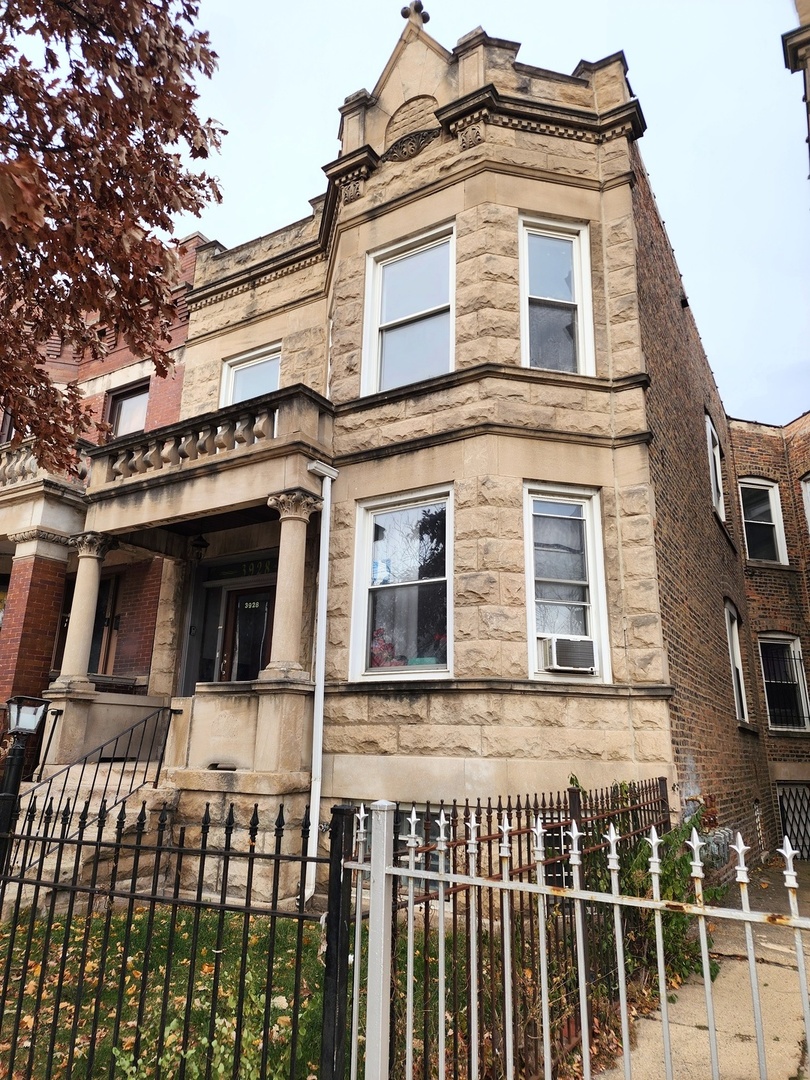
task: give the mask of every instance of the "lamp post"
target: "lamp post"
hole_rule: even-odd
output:
[[[25,738],[37,733],[45,717],[49,704],[47,700],[18,694],[7,701],[9,727],[7,732],[13,736],[13,742],[6,759],[0,794],[0,872],[5,872],[10,848],[11,830],[17,808],[25,756]]]

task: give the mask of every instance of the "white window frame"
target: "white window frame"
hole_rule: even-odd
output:
[[[788,565],[788,559],[779,487],[778,483],[759,478],[750,478],[746,477],[739,480],[740,502],[743,525],[743,530],[748,558],[753,558],[748,551],[748,536],[746,528],[746,520],[742,494],[743,488],[756,488],[768,492],[771,515],[771,523],[774,530],[775,544],[777,556],[772,560],[756,560],[761,561],[775,562],[784,565]],[[761,522],[757,524],[769,524],[766,522]]]
[[[810,705],[801,649],[800,639],[792,635],[775,632],[760,634],[758,640],[761,670],[769,727],[776,731],[787,732],[806,731],[810,725]],[[763,643],[786,645],[794,662],[797,679],[795,684],[798,688],[804,722],[803,726],[793,725],[783,726],[772,722],[767,693],[767,685],[768,681],[765,676],[765,667],[761,647]]]
[[[600,495],[598,490],[573,486],[531,482],[524,486],[524,533],[525,537],[528,657],[528,668],[530,677],[546,681],[577,681],[607,683],[612,682],[609,642],[609,632]],[[589,594],[591,639],[594,647],[594,671],[581,673],[570,671],[561,672],[548,670],[545,665],[544,642],[550,635],[538,633],[536,627],[534,557],[533,502],[536,497],[581,504],[584,511],[587,574]]]
[[[448,241],[449,279],[448,283],[449,307],[449,341],[447,367],[443,375],[454,370],[455,356],[455,266],[456,259],[455,226],[451,223],[439,226],[405,241],[401,241],[367,254],[366,259],[365,292],[366,297],[361,372],[361,394],[366,395],[377,393],[380,389],[381,338],[382,270],[383,266],[400,258]],[[407,382],[398,385],[404,386]]]
[[[808,532],[810,534],[810,476],[803,478],[801,482],[803,502]]]
[[[453,675],[453,555],[454,543],[453,490],[448,485],[365,500],[357,504],[353,603],[350,645],[349,679],[356,681],[448,679]],[[400,668],[375,669],[366,667],[366,657],[369,610],[369,572],[372,556],[374,515],[382,512],[439,502],[444,502],[446,507],[445,530],[445,571],[447,594],[447,655],[446,664],[441,667],[404,666]]]
[[[267,361],[278,360],[279,378],[280,383],[281,353],[281,342],[269,344],[223,359],[222,366],[219,408],[223,408],[233,404],[234,377],[236,372],[241,369],[259,365]]]
[[[741,723],[748,723],[749,718],[739,637],[739,614],[733,602],[725,601],[725,618],[732,685],[732,693],[735,706],[736,719]]]
[[[520,223],[520,281],[521,347],[522,365],[530,369],[529,288],[529,236],[534,233],[555,238],[563,237],[571,240],[573,245],[574,291],[577,327],[577,370],[571,373],[557,371],[553,369],[535,368],[531,370],[548,371],[555,375],[575,374],[591,376],[596,374],[593,317],[593,305],[589,226],[584,223],[571,224],[535,217],[522,217]]]
[[[709,473],[712,502],[715,511],[721,520],[725,521],[726,517],[725,511],[722,469],[722,459],[720,441],[716,429],[710,416],[706,414],[705,418],[706,428],[707,448],[709,461]]]

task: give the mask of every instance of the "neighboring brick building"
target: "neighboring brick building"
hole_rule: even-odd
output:
[[[563,76],[517,62],[518,45],[473,31],[448,52],[427,34],[414,9],[376,88],[351,95],[341,108],[341,155],[325,168],[328,188],[305,220],[229,251],[214,243],[199,246],[185,347],[175,380],[123,398],[122,409],[146,406],[144,427],[87,453],[93,467],[86,490],[59,487],[81,558],[70,610],[96,613],[99,647],[72,624],[50,693],[64,713],[65,742],[92,747],[94,729],[111,721],[110,687],[141,690],[178,708],[166,759],[182,813],[283,796],[292,813],[311,800],[474,798],[563,787],[573,772],[586,787],[664,775],[683,804],[709,803],[720,827],[740,828],[764,850],[777,836],[769,769],[769,734],[754,623],[745,591],[753,576],[736,489],[742,435],[725,416],[637,150],[645,125],[620,53]],[[108,674],[92,666],[114,637],[114,665]],[[93,372],[89,394],[111,393],[104,371]],[[123,558],[128,570],[116,588],[105,575]],[[0,513],[13,502],[14,484],[0,485]],[[17,539],[16,562],[23,563],[30,540]],[[804,634],[797,620],[778,633]]]

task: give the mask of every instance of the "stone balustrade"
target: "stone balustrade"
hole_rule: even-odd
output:
[[[69,477],[64,475],[55,476],[39,466],[33,451],[33,442],[28,440],[13,448],[9,445],[0,448],[0,490],[24,483],[48,478],[84,487],[89,471],[86,459],[82,456],[79,460],[75,475]]]
[[[89,452],[94,465],[91,488],[150,478],[165,470],[175,472],[267,445],[285,435],[300,435],[316,442],[319,437],[319,419],[326,401],[304,387],[295,387],[197,417],[191,418],[153,431],[124,437]]]

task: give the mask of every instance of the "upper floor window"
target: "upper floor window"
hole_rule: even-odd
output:
[[[448,582],[450,578],[450,559],[448,550],[450,504],[449,493],[445,492],[405,502],[389,503],[362,508],[358,525],[358,548],[354,670],[356,674],[397,674],[422,675],[432,672],[448,672]]]
[[[111,425],[113,437],[120,437],[125,435],[143,431],[145,426],[149,394],[149,381],[109,393],[108,402],[108,421]]]
[[[736,718],[741,722],[747,722],[748,717],[739,636],[739,617],[736,609],[732,603],[727,602],[725,606],[725,615],[730,663],[732,676]]]
[[[760,638],[760,652],[770,727],[794,729],[806,729],[810,720],[810,712],[804,668],[799,639],[775,635]]]
[[[578,490],[544,488],[528,491],[530,537],[529,568],[529,595],[534,596],[530,616],[531,670],[538,673],[596,676],[606,680],[609,676],[607,627],[598,497],[596,493]]]
[[[725,520],[725,514],[720,441],[713,423],[707,414],[705,418],[712,500],[714,508],[721,520]]]
[[[365,394],[387,390],[446,373],[451,369],[453,330],[454,237],[445,230],[430,238],[423,238],[405,247],[385,250],[369,258],[367,277],[367,308],[363,384]]]
[[[220,400],[220,407],[248,400],[274,391],[279,388],[281,353],[280,344],[269,347],[262,347],[226,360],[223,365]]]
[[[14,432],[14,425],[12,415],[9,411],[0,407],[0,444],[8,443],[13,438]]]
[[[533,368],[587,374],[595,373],[588,229],[586,225],[565,227],[544,223],[525,222],[522,235],[522,331],[524,364]]]
[[[784,564],[788,562],[778,485],[768,481],[756,479],[744,479],[739,482],[747,553],[749,559],[776,562]]]

